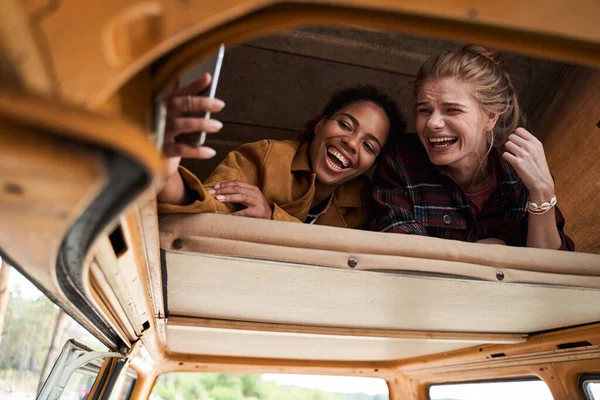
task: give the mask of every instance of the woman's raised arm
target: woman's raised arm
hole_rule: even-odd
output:
[[[177,142],[176,137],[182,134],[201,131],[209,133],[216,133],[222,128],[222,124],[219,120],[201,118],[192,116],[196,113],[221,111],[225,105],[223,101],[198,95],[210,85],[211,79],[210,74],[206,74],[200,79],[185,87],[172,90],[166,97],[167,114],[163,152],[165,158],[166,180],[164,185],[159,192],[157,198],[159,202],[163,203],[180,205],[189,204],[191,200],[190,195],[178,170],[181,158],[211,159],[216,153],[212,148],[204,146],[197,147]]]

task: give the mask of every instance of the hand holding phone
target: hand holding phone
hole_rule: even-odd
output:
[[[218,51],[205,59],[199,64],[193,66],[184,72],[180,77],[180,86],[184,87],[200,78],[207,72],[212,72],[212,80],[208,89],[198,95],[204,94],[211,99],[215,98],[216,91],[218,83],[225,49],[222,43]],[[178,135],[175,140],[176,142],[198,147],[204,145],[206,138],[206,131],[195,132]],[[199,114],[192,112],[186,114],[191,117],[202,117],[207,120],[210,119],[211,114],[210,110]],[[192,102],[192,94],[186,98],[188,104],[186,105],[188,110],[193,109]]]

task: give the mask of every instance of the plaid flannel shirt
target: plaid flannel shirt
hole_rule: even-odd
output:
[[[473,242],[486,238],[497,238],[512,246],[526,246],[528,219],[527,204],[530,194],[513,168],[504,160],[495,148],[490,154],[491,159],[495,164],[499,177],[498,187],[492,197],[477,216],[473,215],[469,201],[464,191],[458,184],[429,161],[428,155],[416,135],[406,135],[399,141],[397,149],[385,157],[380,164],[374,185],[373,193],[376,209],[377,231],[413,234]],[[556,221],[561,240],[561,250],[574,250],[574,243],[563,231],[565,221],[559,209],[556,207]]]

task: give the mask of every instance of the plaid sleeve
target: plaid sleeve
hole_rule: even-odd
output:
[[[375,205],[376,221],[376,230],[383,232],[412,234],[428,236],[428,234],[424,226],[416,221],[413,210],[414,208],[407,189],[408,176],[398,152],[394,152],[384,157],[380,165],[374,182],[373,195]]]
[[[559,234],[561,238],[561,247],[557,250],[575,251],[575,245],[572,239],[567,236],[564,231],[565,220],[561,212],[557,206],[555,211],[557,227]]]

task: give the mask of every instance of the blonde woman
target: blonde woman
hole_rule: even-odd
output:
[[[493,52],[481,46],[468,45],[461,49],[431,58],[420,68],[415,84],[417,135],[406,135],[398,145],[396,151],[383,159],[373,191],[377,209],[377,227],[379,231],[425,235],[474,242],[553,249],[574,250],[574,243],[563,232],[564,220],[556,205],[555,189],[541,142],[528,131],[519,126],[521,118],[517,95],[508,74],[499,64]]]

